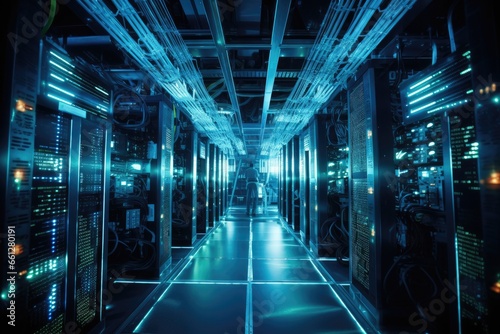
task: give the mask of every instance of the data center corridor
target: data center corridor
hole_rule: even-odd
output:
[[[256,217],[247,217],[243,207],[233,207],[210,232],[203,236],[175,267],[171,274],[154,289],[119,327],[115,333],[203,333],[207,334],[270,333],[375,333],[374,329],[342,300],[340,295],[345,288],[336,282],[322,264],[311,256],[299,237],[280,218],[277,207],[271,206],[265,212],[259,207]]]

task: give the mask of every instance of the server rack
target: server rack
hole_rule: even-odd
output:
[[[332,113],[315,115],[309,125],[311,152],[310,162],[311,178],[310,192],[311,196],[310,219],[311,238],[310,247],[313,253],[320,257],[335,257],[339,262],[346,263],[348,257],[349,235],[348,204],[348,172],[347,123],[342,108],[331,108]]]
[[[276,186],[277,203],[278,213],[282,214],[282,196],[283,178],[282,167],[281,167],[283,163],[283,151],[281,148],[278,152],[277,161],[277,167],[278,165],[277,172],[277,188]]]
[[[279,206],[281,214],[284,220],[287,220],[287,163],[287,149],[286,145],[283,145],[280,151],[280,194],[279,198],[280,204]]]
[[[225,215],[227,211],[229,202],[229,171],[229,159],[227,153],[224,153],[224,165],[223,169],[224,177],[224,182],[223,203],[224,201],[223,210],[223,215]]]
[[[181,113],[180,122],[180,134],[174,145],[174,167],[173,186],[172,231],[172,243],[176,246],[188,246],[193,245],[196,240],[197,218],[196,212],[197,202],[197,190],[196,185],[197,175],[198,133],[192,127],[187,119]]]
[[[258,172],[259,170],[260,183],[258,189],[258,198],[260,198],[260,202],[262,206],[263,213],[266,214],[269,206],[271,203],[271,195],[273,186],[271,185],[274,183],[272,174],[269,167],[269,161],[261,159],[259,161],[259,165]]]
[[[349,150],[350,154],[349,217],[351,235],[350,242],[350,251],[349,274],[352,283],[350,287],[353,298],[359,301],[381,326],[391,320],[391,305],[385,302],[381,279],[389,269],[393,258],[397,254],[391,248],[391,227],[394,221],[394,199],[392,193],[388,190],[386,176],[393,173],[392,145],[392,118],[390,108],[388,77],[382,70],[371,67],[360,71],[357,82],[351,83],[348,91],[349,117]]]
[[[480,208],[482,214],[480,222],[477,218],[471,218],[465,225],[466,232],[471,233],[482,234],[483,256],[485,266],[483,275],[478,275],[472,278],[473,286],[480,286],[485,293],[485,308],[479,309],[471,314],[466,314],[465,308],[461,306],[462,332],[470,331],[475,333],[480,331],[494,333],[500,332],[500,312],[500,263],[497,258],[500,253],[500,227],[496,222],[500,216],[499,165],[500,138],[498,129],[500,125],[498,102],[498,83],[500,72],[498,39],[500,34],[498,27],[498,18],[492,2],[479,2],[467,0],[465,6],[466,19],[471,53],[471,69],[472,87],[474,91],[474,115],[479,151],[477,172],[480,183]],[[473,300],[466,301],[461,294],[461,305],[474,303]],[[470,209],[474,208],[471,201]],[[461,276],[467,273],[462,271]],[[479,318],[473,318],[479,314]],[[480,306],[476,304],[473,308]]]
[[[209,146],[208,171],[208,209],[207,207],[208,213],[208,226],[213,228],[216,220],[215,206],[216,194],[216,151],[217,147],[212,143],[210,143]]]
[[[220,172],[220,197],[219,204],[220,202],[219,209],[219,217],[223,217],[225,213],[227,194],[227,184],[226,165],[227,159],[226,161],[226,156],[223,150],[221,148],[220,153],[220,166],[219,164]]]
[[[200,139],[199,144],[198,156],[197,163],[198,161],[197,170],[197,204],[196,208],[197,216],[197,233],[203,234],[207,232],[209,227],[208,224],[208,214],[209,178],[209,151],[210,147],[207,142],[207,139]]]
[[[157,279],[171,263],[171,241],[172,237],[171,222],[172,153],[173,149],[173,116],[171,103],[165,95],[142,96],[125,87],[116,91],[113,107],[113,115],[114,125],[112,137],[110,215],[108,225],[109,235],[109,278],[113,280],[118,278],[127,279]]]
[[[221,199],[220,214],[221,216],[225,215],[226,209],[227,209],[228,199],[228,161],[226,153],[223,151],[221,151]]]
[[[222,188],[221,179],[222,174],[221,167],[222,154],[220,148],[216,146],[215,150],[214,161],[214,174],[215,172],[214,185],[215,192],[214,197],[214,221],[220,221],[221,211],[221,186]]]
[[[431,186],[424,184],[421,175],[418,181],[421,194],[420,202],[428,202],[438,209],[446,209],[445,224],[441,228],[446,234],[442,253],[450,252],[449,259],[440,262],[443,277],[448,286],[454,286],[453,300],[448,300],[437,317],[440,321],[430,321],[425,317],[420,318],[422,325],[431,329],[444,322],[443,327],[450,326],[454,331],[473,332],[489,332],[494,325],[489,315],[488,286],[485,274],[489,267],[485,255],[488,251],[485,241],[486,235],[481,225],[476,223],[482,219],[480,184],[479,173],[479,162],[482,152],[478,141],[479,135],[476,124],[475,104],[472,87],[471,62],[472,53],[461,49],[402,83],[401,88],[405,120],[409,124],[429,123],[434,119],[442,117],[442,136],[431,140],[440,145],[432,145],[433,152],[443,154],[442,164],[436,161],[434,169],[442,168],[440,179],[436,180],[436,176],[427,177],[431,182]],[[426,106],[426,96],[429,90],[438,92],[431,108]],[[415,88],[421,86],[420,91],[416,92]],[[451,326],[445,321],[448,316]],[[438,114],[430,119],[429,115]],[[427,83],[422,87],[423,80]]]
[[[410,330],[409,317],[418,310],[419,305],[427,305],[438,296],[435,287],[441,292],[446,286],[442,283],[455,281],[453,253],[454,255],[452,200],[449,196],[452,192],[451,188],[450,157],[445,147],[450,147],[448,125],[448,118],[442,114],[413,122],[397,127],[395,131],[395,173],[388,179],[395,198],[395,222],[393,230],[393,247],[397,252],[389,271],[385,273],[383,290],[390,305],[399,306],[399,314],[394,315],[406,329]],[[439,331],[450,327],[451,308],[456,308],[455,303],[449,303],[441,311],[440,316],[428,323],[430,332]],[[421,316],[413,315],[416,320]]]
[[[286,221],[290,226],[293,222],[293,214],[294,198],[293,193],[294,189],[293,188],[293,169],[292,165],[293,161],[292,139],[286,145],[285,169],[286,171],[285,179],[286,191]]]
[[[311,201],[310,194],[311,184],[310,180],[311,176],[310,163],[311,150],[309,129],[307,128],[300,136],[299,148],[300,158],[299,156],[300,184],[300,233],[301,239],[305,245],[309,245],[310,235],[310,211]]]
[[[103,328],[103,294],[106,263],[104,255],[106,250],[104,225],[107,217],[109,174],[109,130],[110,92],[106,84],[86,64],[74,61],[65,51],[54,44],[35,38],[31,43],[18,45],[18,51],[12,59],[12,87],[7,124],[9,124],[7,146],[2,148],[7,155],[4,222],[9,241],[4,243],[3,264],[9,271],[2,271],[2,291],[7,298],[5,308],[10,325],[21,332],[40,333],[63,332],[69,330],[88,330]],[[35,10],[32,6],[26,5],[25,11]]]
[[[310,250],[317,256],[325,252],[320,248],[324,248],[326,232],[325,233],[323,224],[327,223],[330,215],[329,210],[329,205],[327,196],[328,192],[327,165],[328,165],[327,158],[326,129],[322,124],[327,124],[330,120],[330,115],[315,115],[311,120],[308,127],[310,139],[310,151],[311,153],[309,162],[310,166],[310,182],[309,186],[310,198],[309,214],[310,220]],[[326,248],[327,252],[330,249]]]
[[[299,142],[299,136],[294,136],[291,140],[291,164],[290,162],[291,170],[291,191],[291,200],[290,200],[292,209],[291,212],[291,224],[294,231],[299,232],[300,230],[300,177]]]

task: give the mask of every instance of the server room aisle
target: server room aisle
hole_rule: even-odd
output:
[[[372,333],[365,326],[356,321],[331,286],[332,281],[325,276],[309,255],[306,249],[289,229],[281,223],[276,208],[270,207],[265,215],[261,214],[256,217],[246,217],[243,207],[231,208],[218,226],[211,230],[186,259],[185,264],[168,280],[162,283],[128,322],[122,333],[228,334],[251,333]]]

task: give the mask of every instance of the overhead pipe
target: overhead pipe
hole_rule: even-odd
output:
[[[291,0],[277,0],[273,25],[271,40],[271,49],[269,54],[267,71],[261,120],[260,143],[258,144],[263,144],[267,123],[267,116],[273,91],[281,50],[281,45],[283,41],[289,11],[291,4]]]
[[[348,12],[342,13],[342,9],[353,9],[354,1],[335,2],[331,3],[318,37],[310,53],[303,71],[282,111],[284,121],[277,121],[274,131],[269,142],[262,146],[269,151],[278,149],[306,125],[310,118],[316,111],[321,109],[322,102],[328,99],[313,100],[320,86],[329,85],[331,88],[321,88],[332,94],[347,81],[394,26],[413,5],[416,0],[398,0],[390,2],[386,8],[382,11],[377,8],[383,3],[379,1],[359,6],[355,11],[355,16],[345,34],[339,39],[342,20]],[[382,13],[373,27],[363,36],[363,30],[376,11]],[[325,51],[330,53],[325,57]]]
[[[96,20],[135,61],[142,69],[153,77],[185,110],[190,116],[196,128],[202,133],[206,133],[209,138],[224,151],[235,149],[241,151],[243,150],[241,142],[234,135],[230,122],[224,117],[217,113],[215,103],[206,90],[201,75],[193,65],[191,56],[166,8],[164,1],[155,0],[149,1],[136,1],[147,21],[143,21],[137,10],[126,0],[113,0],[113,4],[118,9],[118,13],[112,12],[108,6],[102,2],[87,0],[78,0],[83,9],[87,11]],[[136,41],[117,19],[118,15],[121,15],[140,38]]]
[[[220,19],[220,14],[217,2],[209,0],[203,0],[203,2],[208,22],[216,47],[221,67],[232,106],[232,108],[235,112],[237,118],[239,131],[240,131],[239,135],[243,138],[244,134],[242,123],[241,113],[239,109],[238,99],[234,82],[231,65],[227,51],[225,47],[225,40],[224,33]],[[246,151],[246,146],[243,142],[245,153]]]

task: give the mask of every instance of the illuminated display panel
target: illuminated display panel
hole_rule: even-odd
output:
[[[100,280],[102,273],[102,231],[104,206],[103,199],[104,164],[105,154],[105,126],[83,121],[82,128],[82,141],[80,155],[80,185],[78,201],[77,234],[77,266],[76,307],[76,321],[83,329],[99,320],[97,311],[101,308],[99,292],[101,291]]]
[[[100,81],[90,70],[77,63],[58,49],[47,43],[47,48],[45,53],[42,82],[42,94],[59,103],[59,110],[84,118],[89,113],[106,119],[111,112],[110,102],[111,98],[105,83]]]
[[[474,118],[472,113],[463,118],[463,113],[456,112],[450,116],[450,135],[453,175],[453,183],[455,207],[455,216],[457,247],[457,254],[460,291],[460,312],[462,332],[488,332],[488,311],[487,294],[485,284],[485,245],[483,229],[480,223],[482,213],[478,209],[480,205],[480,187],[478,173],[479,144],[476,140],[476,132]]]
[[[65,286],[67,267],[66,261],[67,241],[68,187],[71,120],[66,115],[42,112],[38,109],[35,136],[35,146],[32,191],[32,214],[29,247],[29,259],[26,276],[30,319],[30,330],[37,333],[48,333],[61,332],[65,313]]]
[[[365,95],[363,81],[350,92],[350,143],[352,180],[351,201],[351,234],[352,272],[353,284],[368,295],[370,287],[370,263],[371,259],[370,248],[370,240],[371,228],[369,222],[368,201],[367,160],[367,143],[366,132],[367,124],[365,106]]]
[[[407,123],[422,119],[434,114],[438,114],[470,103],[472,96],[470,73],[470,52],[467,51],[462,53],[455,53],[423,71],[404,81],[400,85],[401,100],[403,112],[403,122]]]

